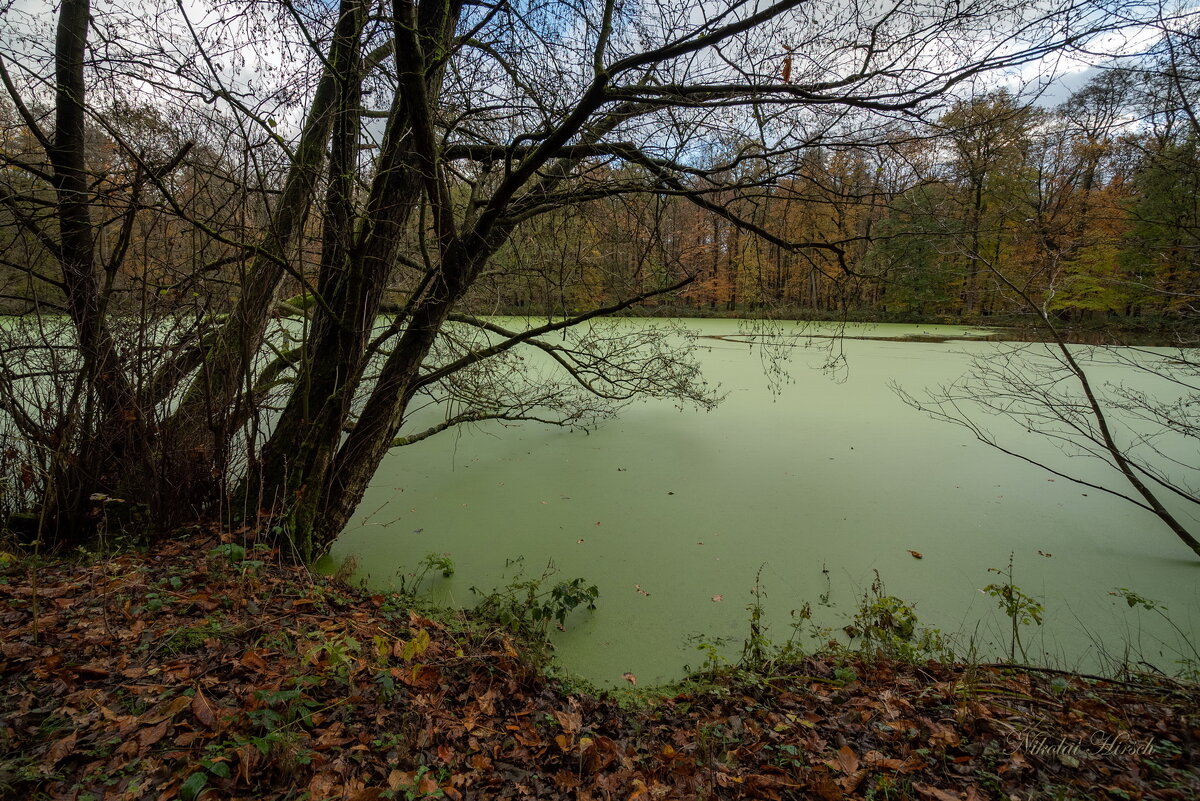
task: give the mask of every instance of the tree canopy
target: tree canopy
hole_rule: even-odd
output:
[[[271,520],[300,560],[322,553],[353,513],[384,453],[456,425],[494,418],[586,426],[636,397],[657,396],[705,406],[716,398],[668,329],[606,327],[599,319],[644,304],[848,306],[868,300],[976,315],[1002,307],[978,266],[1029,249],[1029,281],[1059,273],[1058,173],[1031,183],[1030,165],[1067,156],[1089,168],[1088,207],[1121,203],[1117,176],[1100,176],[1096,144],[1033,145],[1048,125],[994,90],[995,76],[1096,45],[1099,36],[1166,17],[1137,3],[913,2],[606,2],[592,4],[413,0],[121,6],[62,0],[51,37],[39,16],[11,11],[4,19],[0,254],[4,299],[22,314],[3,326],[1,410],[10,438],[3,455],[9,511],[30,510],[44,539],[87,539],[118,497],[161,528],[205,518]],[[1069,237],[1083,276],[1127,267],[1087,245],[1087,214]],[[509,326],[486,315],[520,309],[546,315],[545,322]],[[896,245],[928,221],[942,226],[914,249]],[[1081,289],[1082,302],[1112,308]],[[417,409],[438,408],[434,425]]]

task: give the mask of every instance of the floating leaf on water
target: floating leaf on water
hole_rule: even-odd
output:
[[[636,685],[637,681],[636,677],[633,673],[629,672],[622,673],[622,677],[626,680],[632,685]]]
[[[918,559],[923,559],[923,554],[917,551],[909,549],[908,552],[913,558]]]
[[[713,595],[711,600],[714,602],[719,602],[723,601],[723,595],[721,594],[715,594],[717,595]]]

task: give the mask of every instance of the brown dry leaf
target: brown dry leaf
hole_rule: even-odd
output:
[[[635,674],[630,672],[622,673],[622,677],[632,685],[636,685],[637,681]]]
[[[165,735],[169,725],[169,721],[163,720],[157,724],[143,729],[138,734],[138,744],[141,749],[145,749],[161,740]]]
[[[193,714],[201,724],[209,728],[214,728],[216,724],[216,716],[215,711],[212,705],[204,696],[201,690],[197,687],[196,692],[191,701],[191,710]]]
[[[566,712],[558,710],[552,710],[553,715],[568,735],[573,735],[579,732],[582,728],[582,717],[580,713],[576,712]]]
[[[184,695],[180,695],[168,702],[160,703],[145,713],[137,721],[144,725],[156,724],[164,720],[168,720],[174,717],[191,703],[191,699]]]
[[[909,549],[908,552],[913,558],[918,559],[923,559],[923,554],[917,551]]]
[[[247,650],[242,656],[240,660],[240,664],[249,669],[265,673],[269,671],[269,666],[259,653],[253,650]]]
[[[393,769],[390,773],[387,779],[389,790],[396,791],[403,786],[411,784],[413,774],[403,772],[397,769]]]
[[[1013,770],[1019,771],[1027,769],[1031,766],[1020,751],[1014,751],[1006,762],[1001,764],[1000,771],[1002,773]]]
[[[315,774],[308,783],[308,789],[309,797],[313,799],[322,799],[335,797],[341,794],[337,790],[340,781],[338,775],[332,771],[326,770]]]
[[[593,741],[591,748],[587,749],[588,766],[593,773],[599,772],[617,760],[619,753],[617,745],[612,739],[605,736],[596,736]]]
[[[840,779],[838,783],[846,793],[853,793],[862,782],[870,773],[870,768],[861,768]]]
[[[579,787],[581,783],[580,779],[573,772],[566,770],[559,770],[552,778],[558,788],[562,790],[570,790]]]
[[[238,773],[248,784],[251,780],[251,774],[260,760],[261,754],[254,745],[247,743],[235,749],[238,760]]]
[[[828,772],[820,768],[820,772],[816,772],[809,778],[809,789],[816,793],[818,797],[824,801],[840,801],[844,798],[845,793]]]
[[[51,766],[56,764],[68,756],[74,751],[77,737],[74,731],[55,742],[48,751],[43,760],[44,764]]]
[[[913,782],[912,786],[922,796],[940,801],[962,801],[961,796],[957,793],[936,788],[930,785],[920,782]]]
[[[953,727],[939,721],[931,724],[931,735],[929,739],[930,743],[936,746],[956,747],[961,742],[960,737]]]
[[[860,764],[858,756],[848,745],[844,745],[839,749],[834,760],[834,765],[845,774],[852,774],[858,770]]]

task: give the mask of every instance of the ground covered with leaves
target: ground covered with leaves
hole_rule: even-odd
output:
[[[399,596],[372,595],[276,562],[271,550],[195,537],[140,552],[87,561],[17,562],[0,571],[0,797],[18,799],[420,799],[932,799],[1200,799],[1200,695],[1195,687],[1164,680],[1105,681],[1064,674],[998,667],[907,663],[843,652],[820,655],[761,674],[735,670],[662,693],[580,693],[546,677],[531,645],[497,627],[448,617],[439,622],[408,610]]]

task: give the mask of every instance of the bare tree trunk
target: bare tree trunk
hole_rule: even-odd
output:
[[[185,486],[198,484],[220,486],[210,475],[223,466],[213,457],[228,446],[242,412],[238,397],[249,388],[251,362],[258,352],[283,279],[288,273],[287,264],[293,244],[303,229],[324,163],[343,76],[335,75],[334,70],[356,64],[363,21],[360,0],[343,0],[329,54],[307,115],[305,125],[268,230],[244,280],[237,303],[215,339],[178,409],[163,426],[164,455],[176,485]]]
[[[86,162],[86,132],[84,63],[90,16],[89,0],[63,0],[59,16],[55,48],[55,131],[47,153],[52,166],[59,234],[58,257],[67,299],[67,310],[77,338],[81,363],[77,397],[84,405],[66,413],[72,425],[83,428],[82,448],[71,460],[55,458],[50,484],[55,492],[54,507],[45,518],[58,520],[57,533],[63,536],[86,536],[86,526],[80,524],[87,511],[88,496],[96,492],[118,492],[127,477],[123,465],[145,463],[147,441],[141,412],[118,355],[104,315],[104,303],[95,269],[95,232],[91,212],[92,196]]]
[[[418,132],[426,127],[440,91],[442,63],[431,70],[424,54],[446,52],[462,7],[461,3],[424,3],[417,9],[407,0],[394,1],[399,30],[393,55],[400,80],[385,134],[378,170],[356,231],[352,208],[354,163],[358,156],[359,58],[338,65],[339,95],[334,136],[332,172],[345,171],[346,182],[331,181],[319,289],[324,302],[317,308],[301,385],[293,392],[264,451],[263,460],[244,491],[257,494],[267,508],[287,509],[292,544],[303,558],[313,557],[313,526],[327,490],[332,461],[349,418],[352,401],[370,357],[367,348],[405,227],[438,167],[421,154],[432,152]],[[418,361],[428,352],[428,343],[417,357]],[[434,335],[445,317],[434,324]]]

